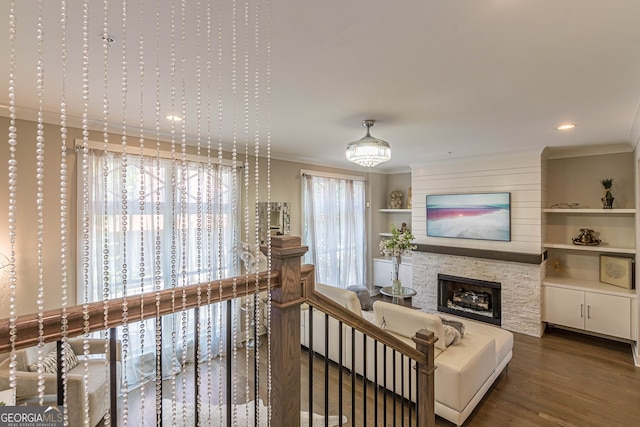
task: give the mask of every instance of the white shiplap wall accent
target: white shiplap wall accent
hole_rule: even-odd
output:
[[[412,165],[412,188],[413,194],[412,231],[416,239],[416,243],[524,253],[541,253],[542,245],[542,208],[543,170],[541,154],[536,152],[513,153],[440,160],[436,162],[416,165]],[[484,192],[511,192],[511,241],[507,242],[427,237],[426,232],[426,194],[480,193]]]
[[[526,152],[446,160],[435,163],[412,166],[412,189],[413,193],[412,230],[417,243],[489,250],[538,254],[542,253],[542,204],[546,197],[546,162],[539,153]],[[536,265],[440,254],[416,252],[413,258],[413,277],[412,286],[417,290],[416,303],[428,310],[436,310],[437,277],[439,273],[484,280],[489,280],[502,283],[502,326],[506,329],[539,337],[542,332],[541,315],[542,305],[540,289],[545,273],[545,264]],[[426,237],[426,194],[477,193],[483,192],[511,192],[511,242]]]

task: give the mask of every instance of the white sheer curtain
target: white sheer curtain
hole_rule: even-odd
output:
[[[309,248],[305,261],[315,265],[316,282],[343,288],[353,285],[365,285],[366,234],[365,215],[365,181],[340,177],[317,176],[305,171],[303,175],[303,241]]]
[[[126,168],[123,167],[122,154],[90,149],[87,175],[88,179],[87,228],[89,253],[86,270],[80,272],[78,283],[78,302],[82,303],[86,295],[88,301],[102,301],[105,295],[105,283],[109,286],[107,295],[110,299],[163,289],[213,281],[220,277],[233,276],[233,239],[237,224],[232,205],[232,168],[228,166],[149,157],[127,154]],[[128,384],[136,384],[144,375],[148,380],[155,365],[155,319],[143,322],[131,322],[128,327],[131,362],[127,364]],[[177,352],[176,358],[163,357],[163,376],[168,375],[185,350],[191,358],[194,338],[194,311],[188,311],[186,340],[181,330],[182,314],[164,316],[162,323],[163,349]],[[201,350],[209,347],[206,337],[207,326],[211,326],[213,356],[217,355],[220,341],[225,339],[224,325],[219,329],[218,319],[220,313],[225,319],[226,305],[222,303],[200,308],[200,338]],[[79,179],[78,199],[80,204],[83,196],[81,179]],[[82,246],[83,232],[79,229],[79,239]],[[176,306],[180,306],[180,297],[176,296]],[[172,349],[172,333],[176,346]],[[124,209],[123,194],[127,195]],[[123,169],[127,177],[123,181]],[[203,290],[203,302],[207,299]]]

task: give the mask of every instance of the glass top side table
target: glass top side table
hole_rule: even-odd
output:
[[[399,292],[394,292],[393,288],[394,287],[390,286],[380,288],[380,292],[384,295],[392,298],[392,303],[411,306],[412,304],[412,297],[418,293],[414,289],[406,287],[401,287]]]

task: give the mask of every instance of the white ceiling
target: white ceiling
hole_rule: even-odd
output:
[[[238,142],[244,147],[245,117],[249,117],[248,140],[253,141],[255,131],[254,76],[259,73],[258,116],[261,139],[265,141],[266,112],[270,110],[272,157],[360,169],[344,160],[346,144],[363,136],[362,119],[377,119],[370,133],[391,143],[393,160],[374,169],[381,172],[407,170],[410,165],[447,157],[583,145],[622,144],[634,147],[638,137],[636,118],[640,92],[640,1],[626,0],[351,0],[295,1],[271,0],[270,27],[270,96],[267,102],[266,15],[261,10],[258,68],[248,67],[250,82],[246,93],[244,86],[244,2],[238,2],[236,74],[238,83],[235,100],[232,93],[231,18],[230,1],[222,5],[222,133],[225,144],[232,142],[235,117]],[[211,5],[211,71],[207,67],[206,1],[187,0],[183,43],[180,1],[175,0],[175,25],[171,28],[171,1],[160,0],[160,34],[156,36],[156,2],[144,0],[144,97],[140,108],[139,1],[128,1],[126,33],[122,27],[122,1],[108,1],[109,31],[117,40],[109,49],[108,66],[109,119],[113,133],[122,130],[123,95],[122,45],[127,40],[127,126],[130,131],[142,122],[144,128],[155,129],[157,93],[160,97],[160,124],[164,135],[172,128],[164,116],[172,109],[187,112],[185,130],[192,143],[198,134],[198,103],[200,107],[200,135],[210,127],[215,138],[218,134],[218,3]],[[32,117],[38,106],[36,80],[38,2],[34,0],[16,0],[17,40],[16,106],[21,117]],[[60,2],[47,0],[43,4],[44,108],[46,120],[57,120],[61,95],[61,53]],[[66,95],[72,125],[82,116],[83,1],[68,0]],[[103,2],[91,0],[89,11],[89,125],[98,130],[103,116],[104,60],[99,34],[103,33]],[[1,104],[8,105],[9,55],[9,1],[0,1],[2,76]],[[254,5],[249,6],[249,58],[254,63]],[[554,127],[566,122],[579,124],[576,130],[561,132]],[[171,79],[172,30],[177,69]],[[156,82],[155,68],[157,55],[161,78]],[[244,111],[245,96],[251,107]]]

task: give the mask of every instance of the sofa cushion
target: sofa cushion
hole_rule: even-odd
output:
[[[459,333],[461,337],[464,336],[465,331],[465,327],[463,322],[455,320],[452,320],[441,317],[443,324],[443,325],[452,327],[456,329]]]
[[[43,357],[42,361],[43,369],[44,373],[57,373],[57,350],[53,350]],[[67,371],[71,370],[79,364],[79,360],[71,347],[67,346],[65,351],[63,351],[63,359],[66,363],[66,367]],[[28,366],[29,371],[33,372],[37,372],[40,362],[36,360],[36,362]]]
[[[345,289],[317,283],[315,285],[315,290],[330,299],[351,311],[359,316],[362,315],[360,302],[357,296],[354,292]]]
[[[445,324],[443,324],[444,331],[445,335],[445,344],[447,348],[451,345],[458,345],[462,337],[459,330],[452,326]]]
[[[362,310],[370,310],[371,306],[371,297],[369,291],[366,287],[353,285],[346,288],[348,290],[354,292],[360,301],[360,305]]]
[[[433,332],[437,340],[434,347],[441,350],[446,350],[446,341],[442,321],[439,316],[427,313],[395,304],[380,301],[376,301],[373,306],[374,312],[376,315],[376,324],[382,328],[396,335],[400,335],[409,339],[413,337],[418,330],[425,328]]]
[[[30,372],[29,366],[35,364],[38,360],[38,346],[33,346],[21,350],[16,352],[16,370],[19,371]],[[45,355],[51,352],[56,350],[56,344],[54,341],[49,343],[45,343],[42,348],[42,351]]]
[[[512,333],[499,327],[485,323],[466,319],[461,322],[465,325],[466,334],[471,332],[493,338],[495,342],[496,347],[495,351],[496,355],[496,366],[512,351],[514,342]],[[459,318],[453,318],[448,316],[445,318],[452,320],[459,320]]]

